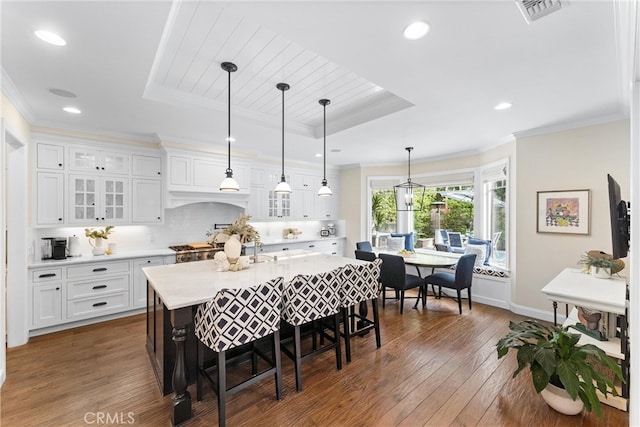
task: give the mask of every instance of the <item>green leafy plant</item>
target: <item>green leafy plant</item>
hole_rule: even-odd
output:
[[[95,239],[97,238],[108,239],[109,234],[111,233],[114,226],[106,226],[103,230],[99,229],[93,229],[85,228],[85,235],[86,237]]]
[[[592,250],[583,254],[578,262],[578,264],[583,266],[586,271],[588,271],[590,267],[601,268],[609,268],[611,274],[615,274],[622,270],[625,265],[623,261],[618,259],[614,260],[612,256],[603,252]]]
[[[510,349],[516,349],[518,368],[513,372],[513,377],[517,376],[524,368],[529,367],[536,392],[540,393],[549,383],[565,389],[572,399],[581,399],[588,411],[594,411],[600,418],[602,415],[600,402],[596,393],[596,389],[606,396],[610,392],[614,397],[618,394],[611,380],[596,370],[593,365],[596,364],[612,371],[619,380],[623,381],[621,369],[614,359],[605,354],[603,350],[591,344],[577,345],[581,335],[568,332],[568,327],[548,327],[534,320],[526,320],[519,323],[509,322],[510,333],[498,341],[497,346],[498,359],[504,357]]]

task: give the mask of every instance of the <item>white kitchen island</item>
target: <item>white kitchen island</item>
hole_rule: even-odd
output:
[[[287,253],[263,254],[259,258],[265,262],[251,264],[249,268],[238,272],[218,271],[220,266],[211,260],[142,268],[148,284],[147,325],[147,349],[162,392],[166,394],[170,392],[169,380],[174,392],[171,417],[174,426],[191,418],[191,398],[187,388],[189,384],[188,372],[195,372],[195,337],[191,326],[195,309],[198,305],[211,299],[222,289],[249,287],[260,284],[277,277],[283,277],[285,281],[290,281],[295,275],[324,273],[348,264],[361,264],[366,262],[353,259],[300,250]]]

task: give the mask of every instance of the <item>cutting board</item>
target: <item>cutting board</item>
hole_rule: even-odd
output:
[[[187,243],[187,244],[195,249],[206,248],[211,248],[211,246],[209,243],[203,242],[196,242],[194,243]]]

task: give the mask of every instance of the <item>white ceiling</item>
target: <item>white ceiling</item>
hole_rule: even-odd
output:
[[[626,117],[627,113],[614,1],[572,1],[569,5],[528,25],[514,1],[429,1],[273,2],[67,1],[1,1],[2,89],[34,125],[85,131],[149,141],[194,142],[224,148],[227,131],[227,73],[220,68],[220,62],[231,61],[239,67],[231,77],[233,151],[279,159],[281,146],[282,94],[275,86],[282,81],[292,86],[285,94],[286,158],[321,163],[314,155],[322,151],[322,109],[317,100],[328,97],[332,102],[327,108],[327,161],[328,165],[371,164],[406,161],[405,146],[413,146],[412,160],[481,150],[505,142],[511,134]],[[401,36],[405,26],[418,18],[429,22],[432,31],[422,40],[408,41]],[[57,32],[68,42],[65,47],[48,46],[33,35],[38,28]],[[77,98],[64,98],[49,92],[52,88],[74,92]],[[80,107],[82,115],[71,115],[61,110],[66,104]],[[503,111],[492,110],[501,101],[511,101],[513,108]]]

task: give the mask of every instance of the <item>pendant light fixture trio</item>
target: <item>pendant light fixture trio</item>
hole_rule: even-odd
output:
[[[277,185],[275,189],[275,193],[284,194],[290,194],[292,190],[290,186],[286,181],[284,169],[284,149],[285,145],[284,140],[284,135],[285,131],[284,124],[284,92],[290,89],[290,85],[286,83],[279,83],[275,86],[278,90],[282,91],[282,166],[281,181]]]
[[[419,205],[419,210],[423,210],[424,206],[425,186],[421,184],[412,182],[410,169],[411,165],[410,160],[410,154],[414,147],[405,147],[408,153],[408,178],[406,182],[394,186],[394,192],[396,204],[396,211],[414,211],[415,200],[416,194],[421,202]],[[398,197],[401,197],[404,196],[404,206],[398,203]]]
[[[323,127],[324,131],[323,136],[323,179],[321,183],[321,186],[317,194],[319,196],[331,196],[332,192],[327,182],[326,175],[326,106],[330,104],[331,101],[328,99],[320,99],[319,104],[323,106]]]
[[[234,192],[239,191],[239,184],[233,177],[233,172],[231,168],[231,161],[230,146],[233,139],[231,135],[231,73],[237,71],[237,66],[230,62],[223,62],[220,67],[228,73],[228,134],[226,139],[228,143],[228,165],[226,171],[226,176],[220,185],[220,191],[225,192]]]

